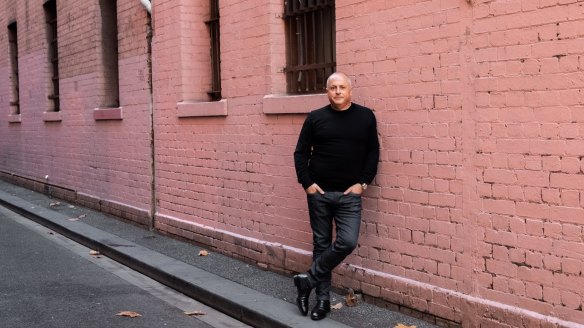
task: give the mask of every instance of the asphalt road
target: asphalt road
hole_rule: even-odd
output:
[[[186,327],[204,328],[219,327],[249,327],[171,290],[107,258],[90,254],[90,250],[0,206],[0,327],[20,328],[79,327],[113,328]],[[139,317],[132,318],[116,315],[123,311],[132,311],[138,313]],[[199,312],[189,316],[184,312]]]

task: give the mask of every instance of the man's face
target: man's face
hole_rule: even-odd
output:
[[[351,88],[348,81],[346,77],[340,76],[336,76],[330,79],[327,88],[327,94],[332,107],[337,110],[346,109],[351,102],[352,93]]]

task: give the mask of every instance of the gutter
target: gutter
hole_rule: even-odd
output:
[[[145,8],[148,13],[147,18],[147,58],[148,75],[147,79],[149,91],[148,95],[149,128],[150,150],[150,184],[151,196],[150,194],[149,228],[151,231],[155,229],[155,217],[157,210],[156,205],[157,201],[156,196],[156,177],[155,144],[153,98],[152,66],[152,41],[153,33],[151,12],[152,14],[151,4],[151,0],[140,0],[141,3]]]
[[[141,3],[145,8],[150,15],[151,13],[151,4],[150,0],[140,0]]]

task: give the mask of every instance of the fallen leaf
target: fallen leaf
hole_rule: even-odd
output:
[[[207,256],[209,255],[208,251],[204,250],[201,250],[198,255],[201,256]]]
[[[132,318],[139,317],[142,315],[138,313],[133,311],[122,311],[115,315],[119,316],[130,317]]]
[[[331,309],[338,310],[342,308],[343,307],[342,302],[341,304],[340,302],[336,304],[331,306]]]
[[[416,328],[416,326],[415,325],[411,326],[407,326],[401,323],[398,324],[398,325],[393,328]]]
[[[350,288],[348,291],[347,295],[345,297],[345,301],[348,307],[353,307],[358,305],[359,297],[354,293],[353,289]]]
[[[70,221],[78,221],[78,220],[86,217],[86,214],[81,214],[83,215],[79,215],[78,217],[72,218],[67,219]]]
[[[51,207],[52,207],[60,205],[60,202],[53,202],[48,205]]]
[[[92,255],[96,256],[101,255],[99,251],[94,250],[90,250],[89,254]]]
[[[67,206],[72,209],[73,209],[76,207],[72,205]]]
[[[206,313],[203,313],[205,312],[194,310],[196,311],[188,311],[184,312],[185,314],[190,316],[195,315],[195,316],[206,315]]]

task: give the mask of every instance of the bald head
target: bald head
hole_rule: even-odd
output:
[[[352,92],[352,86],[351,81],[348,76],[343,73],[337,72],[329,76],[327,80],[327,95],[329,99],[331,106],[334,110],[343,111],[347,109],[351,106]]]
[[[328,77],[326,84],[327,88],[329,87],[331,81],[334,80],[345,80],[350,89],[352,86],[352,82],[350,78],[345,74],[341,72],[335,72]]]

